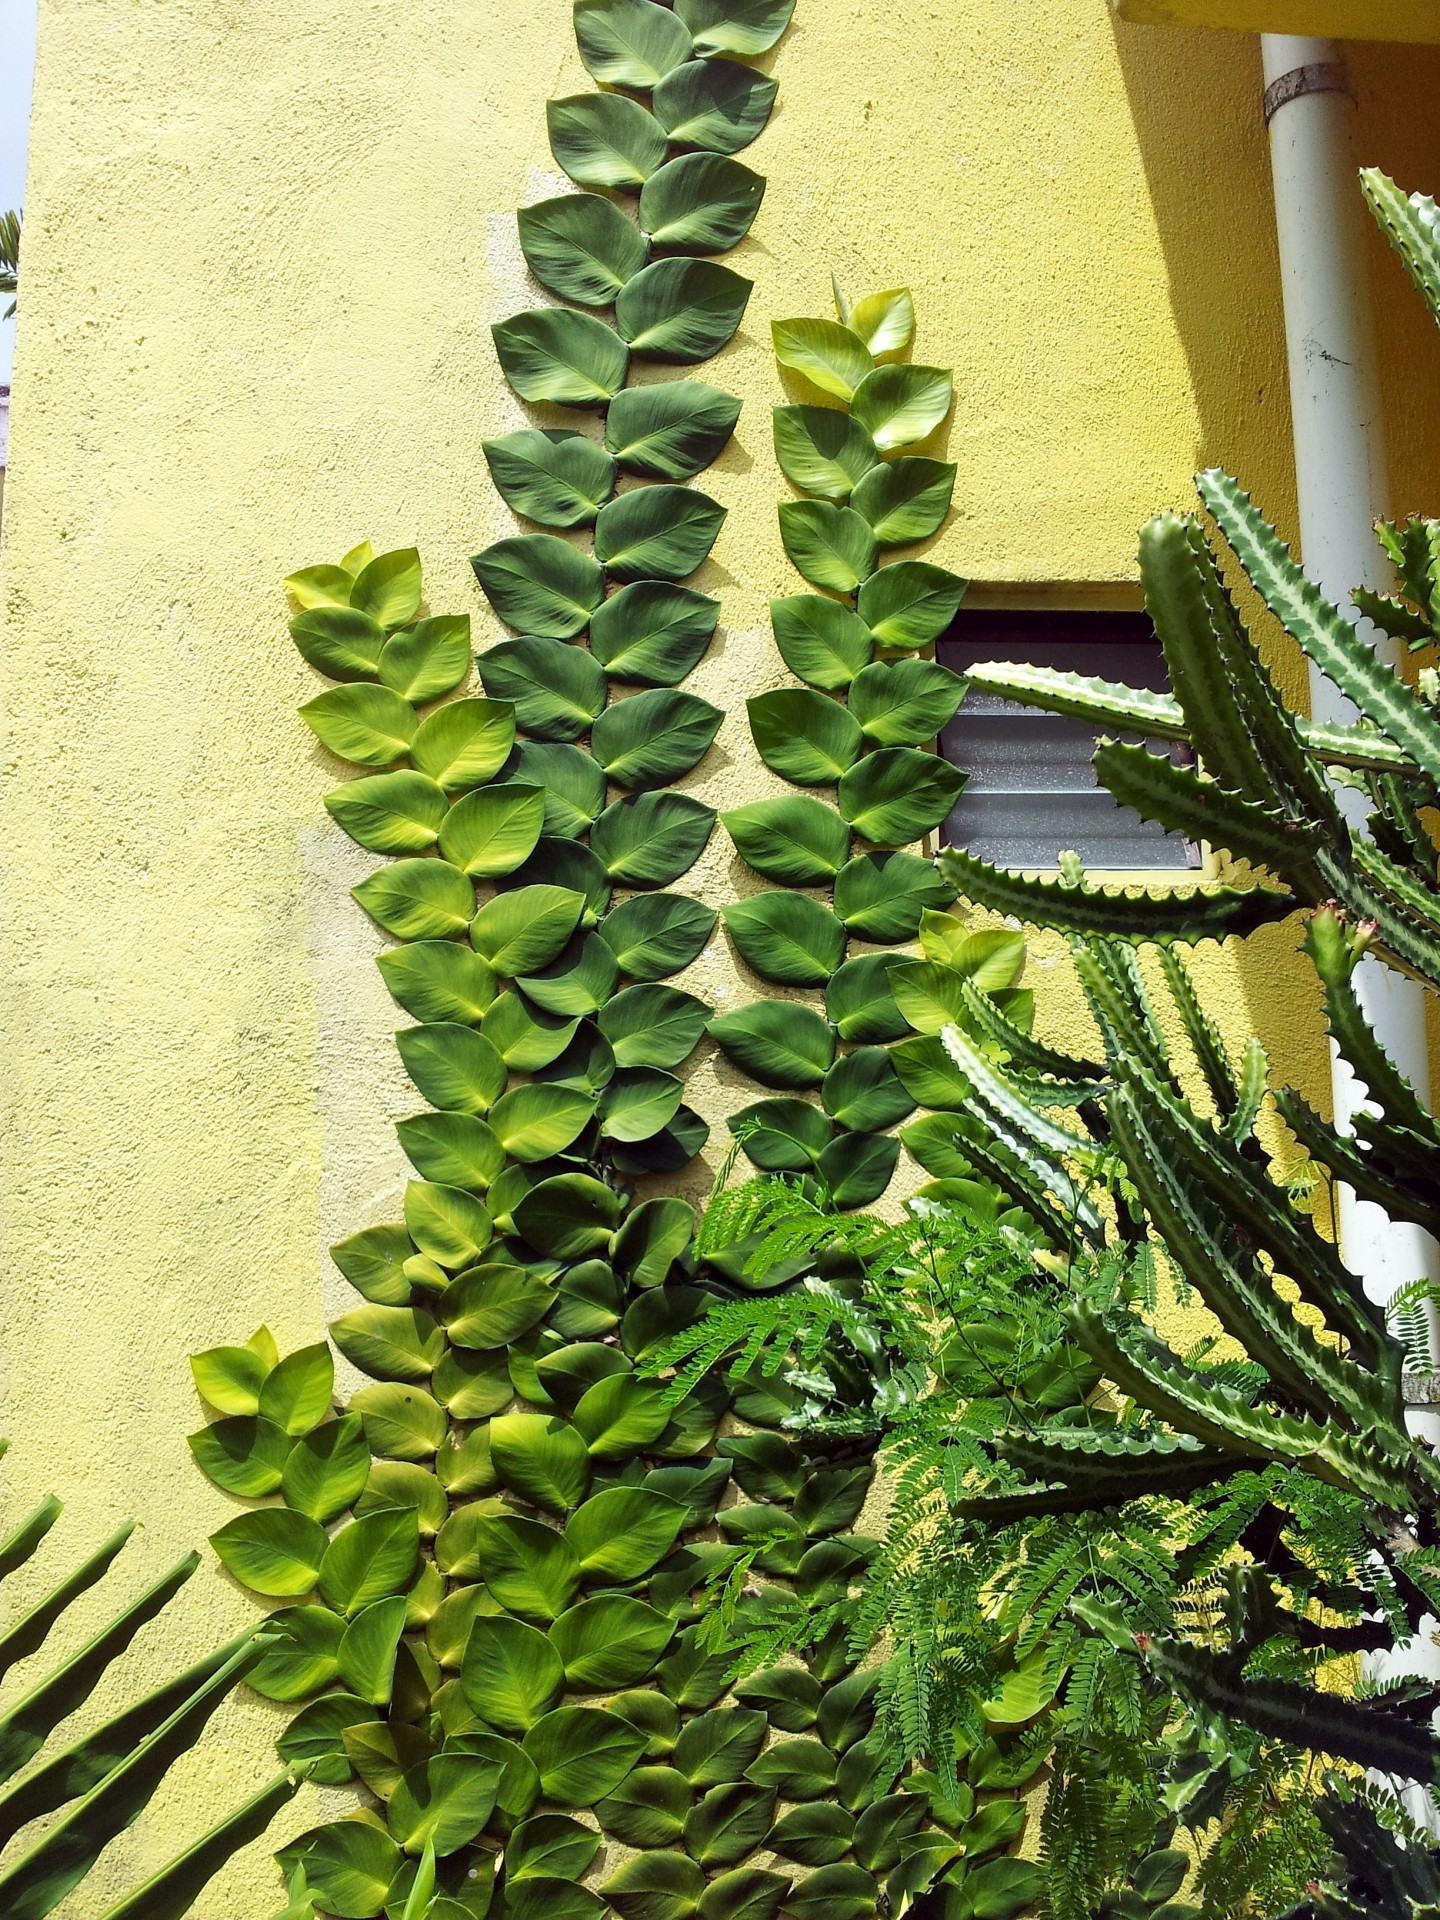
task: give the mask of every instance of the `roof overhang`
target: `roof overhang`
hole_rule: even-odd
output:
[[[1440,0],[1111,0],[1116,13],[1125,20],[1156,25],[1204,26],[1260,32],[1355,40],[1381,40],[1420,44],[1440,44]]]

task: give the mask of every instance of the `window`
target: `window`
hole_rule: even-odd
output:
[[[1099,734],[1087,724],[972,690],[941,738],[941,752],[971,776],[943,830],[944,841],[1003,867],[1054,870],[1059,851],[1074,849],[1087,867],[1100,871],[1182,869],[1199,866],[1199,849],[1115,803],[1098,783],[1091,760]],[[1169,691],[1160,641],[1143,612],[979,610],[961,614],[936,650],[940,662],[961,674],[982,661],[1025,662],[1156,691]]]

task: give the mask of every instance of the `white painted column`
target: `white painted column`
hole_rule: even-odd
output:
[[[1262,44],[1287,338],[1302,557],[1307,571],[1332,600],[1353,613],[1350,596],[1356,586],[1393,591],[1389,565],[1374,535],[1373,522],[1388,512],[1385,446],[1367,258],[1366,214],[1350,140],[1351,103],[1333,42],[1303,37],[1266,35]],[[1362,1278],[1369,1297],[1383,1304],[1409,1281],[1439,1272],[1435,1243],[1417,1227],[1390,1221],[1382,1209],[1340,1189],[1340,1239],[1346,1263]],[[1356,974],[1357,993],[1368,1018],[1389,1054],[1428,1105],[1430,1090],[1423,990],[1377,961],[1365,960]],[[1343,1128],[1364,1105],[1366,1090],[1338,1055],[1332,1057],[1336,1123]],[[1313,665],[1310,670],[1312,710],[1317,719],[1348,722],[1357,716],[1349,703]],[[1362,632],[1393,664],[1395,645],[1355,614]],[[1365,811],[1360,795],[1343,792],[1353,819]]]

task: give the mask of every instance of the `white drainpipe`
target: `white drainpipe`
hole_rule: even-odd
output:
[[[1385,444],[1367,258],[1367,219],[1351,148],[1349,83],[1330,40],[1265,34],[1262,45],[1287,339],[1302,556],[1307,570],[1331,599],[1353,613],[1349,594],[1357,586],[1394,591],[1388,563],[1373,532],[1373,522],[1388,513]],[[1341,1188],[1338,1225],[1344,1257],[1372,1299],[1384,1305],[1406,1283],[1437,1272],[1436,1243],[1415,1226],[1390,1221],[1382,1209]],[[1423,989],[1377,961],[1365,960],[1355,982],[1365,1013],[1392,1058],[1428,1105],[1430,1088]],[[1332,1051],[1334,1112],[1342,1129],[1365,1104],[1365,1088]],[[1310,672],[1311,711],[1320,720],[1353,720],[1356,710],[1312,664]],[[1384,658],[1397,661],[1395,644],[1365,621],[1360,628]]]
[[[1308,572],[1332,600],[1354,614],[1349,594],[1357,585],[1388,592],[1394,585],[1372,524],[1388,513],[1385,442],[1366,251],[1367,219],[1350,142],[1351,104],[1346,76],[1332,41],[1265,34],[1262,45],[1287,339],[1302,558]],[[1372,1300],[1384,1305],[1408,1282],[1440,1272],[1435,1241],[1415,1225],[1391,1221],[1382,1209],[1341,1186],[1337,1204],[1341,1251]],[[1356,973],[1356,996],[1383,1046],[1428,1107],[1430,1082],[1423,989],[1375,960],[1364,959]],[[1440,1650],[1431,1637],[1400,1653],[1372,1655],[1365,1666],[1376,1678],[1418,1674],[1440,1678]],[[1366,1089],[1332,1047],[1334,1119],[1343,1131],[1366,1103]],[[1312,712],[1317,719],[1349,721],[1356,710],[1313,665],[1309,668]],[[1412,1818],[1433,1828],[1440,1824],[1432,1797],[1418,1786],[1401,1796]],[[1440,1415],[1430,1410],[1409,1413],[1409,1428],[1440,1446]],[[1394,643],[1354,615],[1366,638],[1394,665],[1399,653]],[[1352,820],[1364,820],[1363,796],[1343,789],[1340,798]],[[1436,1338],[1432,1314],[1432,1369]]]

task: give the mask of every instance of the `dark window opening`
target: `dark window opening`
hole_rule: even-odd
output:
[[[1087,867],[1099,870],[1184,870],[1200,865],[1199,848],[1116,804],[1096,779],[1091,759],[1103,729],[971,689],[941,739],[941,752],[971,777],[941,832],[945,842],[1005,868],[1054,870],[1060,851],[1075,850]],[[980,610],[961,614],[936,650],[939,661],[962,675],[977,663],[1010,661],[1046,667],[1159,692],[1170,690],[1161,646],[1146,614],[1102,611]],[[1183,763],[1189,753],[1173,743],[1149,742]]]

